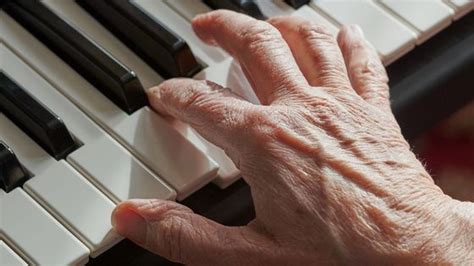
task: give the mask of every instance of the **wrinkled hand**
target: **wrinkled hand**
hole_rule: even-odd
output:
[[[149,91],[150,104],[159,112],[187,122],[207,139],[224,149],[241,171],[243,177],[251,187],[257,218],[245,227],[226,227],[195,214],[189,209],[177,203],[158,200],[132,200],[120,204],[114,212],[113,221],[116,230],[140,245],[171,260],[187,264],[208,265],[305,265],[317,263],[430,263],[465,262],[473,257],[474,239],[472,203],[457,202],[444,195],[410,150],[390,110],[387,76],[375,50],[367,42],[358,26],[344,27],[336,39],[322,27],[294,17],[273,18],[267,23],[228,11],[216,11],[197,17],[193,22],[194,31],[207,43],[222,47],[238,61],[262,105],[254,105],[211,82],[182,79],[169,80]]]

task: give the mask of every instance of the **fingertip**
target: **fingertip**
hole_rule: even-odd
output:
[[[350,24],[352,25],[344,25],[340,30],[338,34],[337,39],[338,42],[341,47],[348,47],[350,43],[356,40],[365,39],[364,34],[362,30],[359,26],[355,24]]]
[[[138,199],[131,199],[119,203],[114,209],[111,216],[112,220],[112,225],[115,226],[119,220],[120,216],[123,212],[127,212],[129,210],[133,210],[137,211],[139,207],[145,204],[144,200]]]
[[[364,38],[364,34],[362,29],[359,25],[355,24],[350,24],[352,25],[349,25],[350,30],[359,37]]]
[[[150,107],[154,110],[160,114],[164,116],[172,116],[173,112],[172,108],[178,108],[178,106],[172,105],[175,103],[174,98],[178,97],[179,92],[181,87],[185,87],[190,81],[190,79],[184,78],[175,78],[164,81],[160,85],[152,87],[146,91],[147,96]]]
[[[213,40],[212,36],[208,30],[207,24],[208,25],[209,23],[210,18],[209,17],[209,13],[205,13],[207,14],[201,14],[196,16],[192,21],[192,28],[195,33],[198,37],[200,39],[204,42],[208,44],[215,45],[215,41]]]
[[[192,27],[197,36],[203,41],[207,44],[217,46],[217,43],[214,38],[212,31],[212,26],[217,23],[221,23],[220,18],[230,15],[234,12],[226,10],[217,10],[206,13],[197,15],[192,21]]]
[[[152,87],[147,90],[146,91],[147,96],[151,104],[155,103],[156,99],[159,99],[160,97],[160,91],[159,86],[155,86],[153,87]]]
[[[163,105],[162,103],[161,90],[161,86],[156,86],[147,90],[146,92],[148,99],[149,104],[152,109],[163,115],[167,116],[168,114],[165,110]]]
[[[116,232],[121,235],[137,243],[142,245],[146,243],[147,225],[146,220],[133,207],[128,204],[119,204],[114,210],[111,218],[113,227]]]

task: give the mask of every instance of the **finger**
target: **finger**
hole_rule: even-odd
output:
[[[152,88],[147,93],[151,107],[160,113],[165,115],[169,115],[191,125],[194,128],[205,138],[220,147],[226,150],[234,150],[234,147],[240,146],[239,140],[242,140],[239,136],[241,128],[245,127],[246,116],[259,107],[240,98],[229,90],[219,85],[209,81],[201,81],[190,79],[181,78],[167,80],[160,85]]]
[[[253,238],[245,228],[233,227],[226,227],[193,213],[189,208],[174,202],[149,199],[151,200],[131,200],[123,202],[116,207],[112,215],[112,223],[116,232],[128,238],[137,244],[169,260],[185,264],[218,265],[222,263],[221,259],[224,258],[229,261],[239,261],[235,254],[241,254],[252,250],[248,243],[242,239],[244,235]]]
[[[343,54],[352,86],[360,96],[368,102],[384,109],[390,108],[389,97],[388,78],[384,67],[376,51],[373,47],[364,37],[362,30],[356,25],[344,26],[339,33],[338,38],[339,45]]]
[[[213,44],[217,44],[228,52],[238,61],[262,104],[270,104],[276,100],[291,94],[292,91],[308,85],[297,65],[288,46],[277,29],[266,22],[257,20],[245,15],[229,11],[222,10],[218,10],[196,17],[193,21],[193,27],[198,36],[207,43]]]
[[[299,17],[274,17],[268,21],[277,28],[281,33],[283,37],[289,45],[297,63],[310,85],[314,86],[333,87],[341,89],[350,89],[350,84],[342,55],[335,37],[323,26]]]

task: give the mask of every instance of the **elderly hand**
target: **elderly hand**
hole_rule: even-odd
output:
[[[146,248],[173,261],[196,265],[306,265],[320,263],[411,263],[467,263],[474,260],[474,203],[455,201],[443,194],[417,159],[404,139],[390,109],[387,76],[375,50],[367,42],[358,26],[344,27],[336,39],[322,27],[298,18],[281,17],[265,22],[228,11],[216,11],[197,17],[193,22],[194,30],[205,43],[221,46],[238,61],[262,105],[254,105],[210,82],[187,79],[169,80],[149,91],[150,104],[160,113],[174,117],[188,123],[207,139],[224,149],[241,171],[243,177],[251,188],[256,211],[256,219],[245,227],[226,227],[195,214],[189,209],[177,203],[158,200],[132,200],[121,203],[113,213],[113,223],[117,232]]]

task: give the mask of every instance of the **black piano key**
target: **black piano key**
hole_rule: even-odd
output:
[[[136,5],[126,0],[76,0],[79,4],[90,13],[154,69],[165,78],[180,77],[191,77],[203,68],[196,60],[191,50],[185,41],[159,22],[148,15]]]
[[[4,73],[0,71],[0,111],[3,113],[34,140],[53,157],[59,160],[64,158],[78,147],[72,136],[63,122],[59,117],[39,102],[31,95],[13,81]]]
[[[28,172],[22,166],[14,153],[4,142],[0,141],[0,188],[8,192],[15,188],[23,185],[23,183],[31,177]]]
[[[21,24],[73,68],[92,84],[124,111],[130,114],[144,106],[147,105],[147,98],[143,88],[135,73],[109,54],[101,47],[70,24],[58,16],[38,0],[7,0],[3,7],[5,11]]]
[[[204,3],[213,9],[227,9],[246,14],[260,20],[265,20],[266,16],[262,13],[257,3],[253,0],[204,0]]]
[[[308,4],[311,1],[309,0],[285,0],[286,3],[290,5],[294,8],[297,9],[304,5]]]

